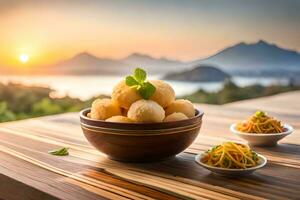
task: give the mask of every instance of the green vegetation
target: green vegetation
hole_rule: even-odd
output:
[[[253,85],[244,87],[240,87],[235,84],[231,81],[227,81],[224,85],[223,89],[217,92],[207,92],[203,90],[200,90],[193,94],[182,97],[196,103],[221,104],[223,104],[241,100],[250,99],[259,97],[268,96],[284,92],[286,92],[300,89],[300,86],[295,86],[291,84],[286,86],[280,85],[263,86],[258,84]]]
[[[8,85],[0,84],[0,122],[4,122],[28,118],[48,115],[69,112],[76,112],[86,107],[89,107],[91,103],[95,98],[93,98],[87,101],[81,101],[80,99],[72,98],[67,96],[62,98],[51,98],[50,95],[54,91],[48,88],[40,87],[32,87],[16,84],[9,83]],[[98,98],[104,97],[103,95]]]
[[[51,98],[51,95],[54,91],[48,88],[40,87],[31,87],[10,83],[6,85],[0,83],[0,122],[10,121],[41,116],[70,112],[77,112],[82,109],[90,106],[95,97],[85,101],[79,99],[73,98],[67,96],[62,98]],[[240,100],[272,95],[293,90],[299,90],[300,86],[293,86],[292,84],[287,86],[279,86],[277,85],[265,87],[260,85],[255,85],[244,87],[239,87],[230,81],[224,84],[224,88],[218,92],[208,92],[201,90],[191,95],[183,97],[197,103],[222,104]],[[100,96],[96,98],[103,98],[107,96]]]

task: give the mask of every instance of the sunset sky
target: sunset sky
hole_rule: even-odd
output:
[[[138,52],[156,57],[164,57],[183,60],[190,60],[208,56],[225,47],[242,41],[249,42],[254,42],[261,39],[277,44],[283,47],[300,51],[300,1],[284,0],[280,1],[272,0],[206,0],[184,1],[180,0],[150,1],[133,0],[95,1],[90,0],[56,1],[25,1],[0,1],[0,66],[23,65],[20,61],[28,59],[27,65],[47,65],[71,57],[80,52],[87,51],[100,57],[122,58],[133,52]]]

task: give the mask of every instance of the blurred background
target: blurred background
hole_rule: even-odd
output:
[[[150,1],[138,0],[120,0],[110,1],[94,0],[52,1],[14,0],[8,1],[2,0],[0,6],[0,122],[60,113],[77,111],[88,106],[95,98],[109,96],[114,85],[126,75],[131,74],[134,68],[140,67],[146,70],[150,78],[163,79],[172,84],[178,97],[188,99],[196,103],[223,104],[244,99],[255,98],[300,89],[300,1],[294,0],[228,0],[224,1],[216,0],[154,0]]]

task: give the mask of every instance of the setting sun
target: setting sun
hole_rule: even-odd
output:
[[[20,61],[23,63],[27,63],[29,59],[29,56],[26,54],[21,54],[19,57]]]

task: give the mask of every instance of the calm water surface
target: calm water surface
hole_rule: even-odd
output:
[[[56,96],[61,96],[68,95],[72,97],[77,97],[85,100],[97,95],[102,94],[110,95],[114,85],[124,77],[117,76],[0,76],[0,82],[5,83],[11,82],[16,83],[21,83],[25,85],[36,86],[42,86],[49,87],[56,91],[53,95]],[[221,89],[224,83],[220,82],[213,82],[195,83],[172,81],[167,81],[172,85],[176,92],[176,95],[179,96],[190,94],[196,91],[200,88],[209,91],[217,91]],[[257,78],[233,77],[233,81],[237,84],[241,86],[245,86],[257,83],[264,85],[277,84],[286,84],[289,82],[285,79],[267,78]],[[159,78],[159,76],[149,77],[152,78]]]

